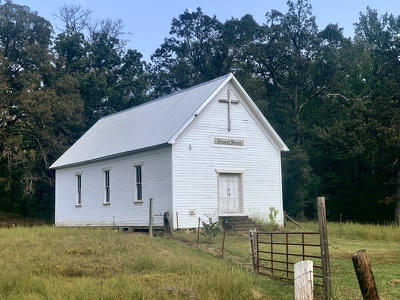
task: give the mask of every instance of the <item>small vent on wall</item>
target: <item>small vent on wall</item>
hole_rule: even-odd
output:
[[[191,208],[190,210],[189,208],[189,215],[195,215],[196,213],[196,209]]]

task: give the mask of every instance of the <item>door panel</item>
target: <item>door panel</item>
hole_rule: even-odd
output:
[[[226,176],[220,176],[219,187],[219,211],[224,212],[228,212],[229,210],[229,203],[228,188],[229,184],[228,179]]]
[[[241,188],[241,174],[230,174],[220,173],[219,176],[219,212],[224,213],[240,213],[242,209]]]

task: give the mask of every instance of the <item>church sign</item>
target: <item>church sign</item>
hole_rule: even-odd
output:
[[[237,146],[244,146],[244,140],[238,139],[234,139],[218,138],[214,138],[214,144],[219,145]]]

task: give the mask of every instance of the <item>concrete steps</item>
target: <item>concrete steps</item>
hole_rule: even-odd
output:
[[[247,216],[220,216],[221,223],[223,227],[224,228],[243,234],[248,234],[249,230],[254,229],[259,229],[254,221],[252,220]]]

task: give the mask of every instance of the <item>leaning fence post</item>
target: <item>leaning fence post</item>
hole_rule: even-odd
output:
[[[295,300],[313,300],[313,261],[308,260],[306,261],[301,261],[294,264],[294,280]]]
[[[221,257],[223,260],[224,252],[225,242],[226,232],[226,228],[224,228],[223,236],[222,245],[221,253]]]
[[[362,295],[364,300],[379,300],[379,297],[370,263],[365,249],[358,251],[351,256],[359,284]]]
[[[326,215],[325,204],[325,197],[317,197],[318,207],[318,217],[319,229],[320,241],[321,251],[322,269],[323,283],[325,298],[328,299],[330,298],[330,268],[329,249],[327,229]]]
[[[255,252],[257,251],[255,248],[255,239],[256,229],[250,229],[249,232],[250,253],[250,260],[251,270],[254,272],[256,272],[257,268],[256,267],[256,261]]]

